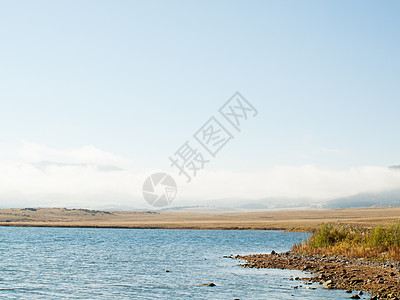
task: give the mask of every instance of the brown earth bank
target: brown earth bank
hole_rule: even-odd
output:
[[[327,289],[341,289],[346,290],[349,294],[349,298],[360,299],[363,292],[368,292],[372,294],[371,299],[400,299],[400,263],[395,261],[377,262],[361,259],[354,259],[336,256],[316,255],[304,255],[289,251],[290,252],[279,253],[263,254],[240,256],[233,257],[247,261],[241,265],[248,268],[294,269],[311,272],[311,277],[300,278],[296,277],[294,280],[301,281],[293,286],[296,289],[303,285],[308,285],[314,283],[318,283]]]
[[[94,227],[117,228],[153,228],[176,229],[205,229],[278,230],[312,232],[319,224],[324,223],[352,224],[367,227],[383,224],[396,223],[400,218],[400,207],[393,208],[360,208],[325,210],[300,210],[268,211],[229,213],[174,212],[154,211],[109,211],[82,209],[52,208],[28,208],[0,209],[0,226],[34,226],[57,227]]]

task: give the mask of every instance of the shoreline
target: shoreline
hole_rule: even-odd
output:
[[[273,231],[292,232],[311,233],[308,231],[299,230],[297,231],[289,231],[284,228],[279,228],[275,227],[269,228],[256,227],[258,228],[248,227],[219,227],[185,226],[138,226],[134,225],[132,226],[114,225],[116,226],[108,225],[75,225],[57,224],[53,225],[49,224],[14,224],[0,223],[0,227],[15,227],[24,228],[28,227],[35,228],[87,228],[110,229],[155,229],[178,230],[229,230],[252,231]]]
[[[299,278],[297,277],[293,280],[298,281],[293,287],[295,289],[302,288],[313,283],[319,283],[324,289],[335,289],[346,290],[349,294],[349,298],[360,299],[360,296],[356,293],[359,291],[371,293],[372,297],[370,299],[400,299],[400,262],[392,261],[379,262],[362,259],[355,259],[336,256],[316,255],[304,255],[289,251],[287,252],[279,253],[246,255],[242,256],[234,256],[233,258],[244,260],[240,265],[247,268],[257,268],[284,269],[306,271],[315,274],[314,276]]]

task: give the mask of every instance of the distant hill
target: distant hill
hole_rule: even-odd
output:
[[[400,188],[387,191],[372,193],[362,193],[348,197],[344,197],[328,201],[323,207],[331,209],[340,208],[363,207],[400,207]],[[395,166],[390,166],[389,169],[395,171],[400,171],[400,164]]]
[[[322,207],[332,209],[339,208],[362,207],[387,207],[392,206],[400,207],[400,189],[394,189],[396,190],[387,191],[376,193],[365,193],[359,194],[352,196],[335,199],[328,202]]]
[[[311,207],[312,200],[303,198],[294,198],[274,197],[265,198],[245,203],[237,207],[244,209],[271,209],[298,208]]]

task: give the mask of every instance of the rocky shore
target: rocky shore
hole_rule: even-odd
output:
[[[378,262],[362,259],[354,259],[334,256],[316,255],[304,255],[292,252],[275,253],[273,250],[271,254],[262,254],[233,257],[247,261],[241,265],[248,268],[296,269],[309,272],[314,275],[311,277],[299,278],[297,277],[293,279],[301,282],[293,287],[298,288],[303,281],[305,285],[314,283],[318,283],[326,289],[341,289],[345,290],[350,294],[349,298],[356,299],[360,299],[360,295],[364,295],[362,291],[372,294],[371,299],[400,299],[400,267],[399,262],[392,261]]]

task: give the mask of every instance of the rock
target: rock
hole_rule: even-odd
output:
[[[353,295],[348,298],[352,299],[360,299],[360,297],[356,294],[357,295]]]
[[[380,261],[361,260],[357,258],[349,258],[337,256],[332,256],[314,255],[299,254],[294,252],[272,253],[270,254],[258,255],[240,256],[241,259],[245,258],[248,261],[242,266],[252,268],[294,269],[305,271],[307,277],[301,278],[293,276],[285,279],[301,281],[294,289],[300,289],[303,283],[303,288],[307,287],[314,287],[309,282],[324,284],[323,288],[328,289],[342,289],[344,293],[347,290],[352,299],[358,299],[355,294],[360,297],[369,298],[364,295],[367,292],[377,296],[370,299],[390,299],[392,300],[400,298],[399,274],[400,268],[400,264],[396,262],[395,266],[390,269],[387,268],[388,263]],[[312,272],[309,277],[308,272]]]
[[[213,283],[204,283],[206,284],[201,284],[201,286],[208,286],[212,287],[217,286]]]
[[[276,253],[273,249],[271,252],[271,255],[276,255]]]
[[[353,291],[349,289],[350,290],[346,290],[346,293],[352,293]]]
[[[298,289],[298,286],[295,286],[292,288],[297,289]]]
[[[359,283],[361,283],[365,281],[362,279],[357,279],[352,281],[354,284]]]
[[[304,265],[302,269],[304,271],[309,269],[312,267],[309,265]]]
[[[328,280],[324,282],[324,285],[328,286],[329,285],[333,284],[332,280]]]

